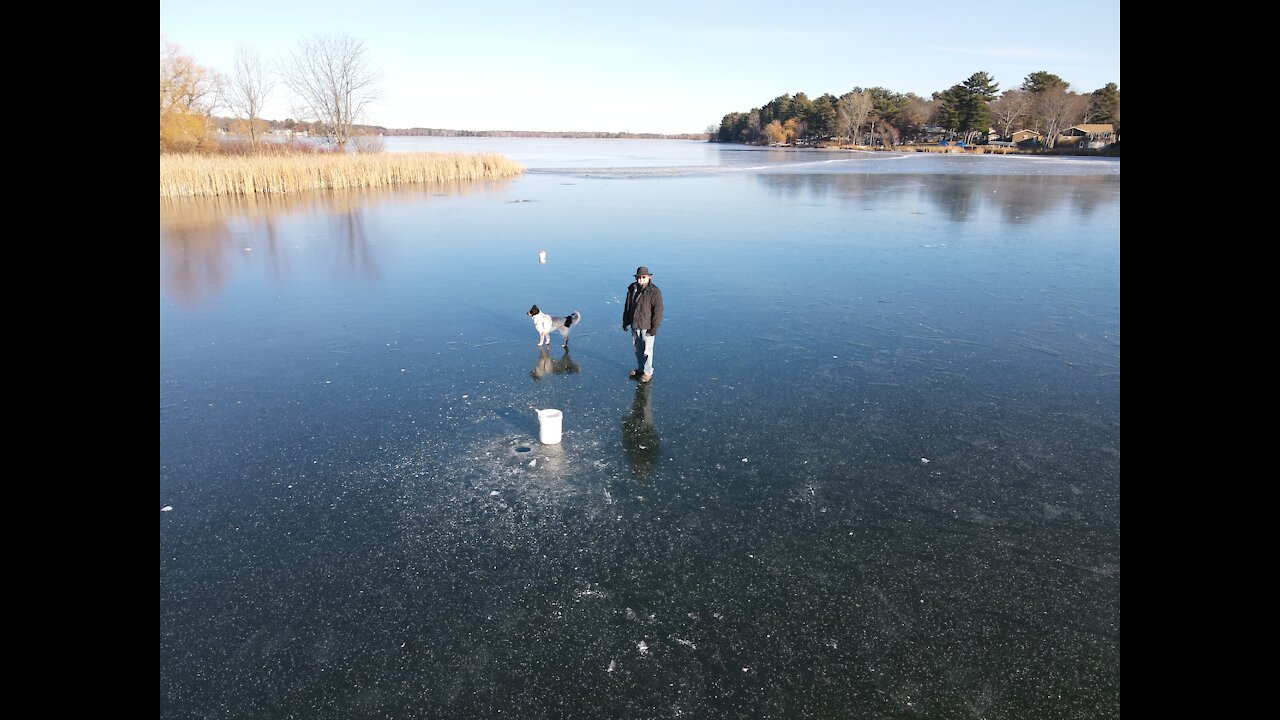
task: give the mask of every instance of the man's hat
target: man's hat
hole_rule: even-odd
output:
[[[641,266],[636,269],[635,277],[639,278],[643,276],[651,276],[652,274],[647,267]]]

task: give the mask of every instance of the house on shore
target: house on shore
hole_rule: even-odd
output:
[[[1073,126],[1060,133],[1056,145],[1061,146],[1071,146],[1098,149],[1107,147],[1116,141],[1113,124],[1082,124]]]
[[[1013,132],[1010,139],[1014,145],[1021,145],[1024,143],[1033,143],[1041,138],[1041,133],[1034,130],[1027,129],[1024,129]]]

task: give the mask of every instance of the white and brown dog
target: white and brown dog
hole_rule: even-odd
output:
[[[565,317],[551,316],[541,311],[535,304],[527,313],[532,319],[534,325],[540,337],[538,346],[551,345],[549,336],[552,331],[558,330],[564,339],[563,348],[567,348],[570,328],[580,322],[580,313],[576,311]]]

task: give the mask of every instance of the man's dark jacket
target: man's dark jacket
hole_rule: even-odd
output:
[[[638,282],[634,282],[628,287],[622,321],[624,327],[632,326],[647,330],[652,335],[656,335],[663,318],[664,308],[662,295],[660,289],[650,281],[646,287],[642,288]]]

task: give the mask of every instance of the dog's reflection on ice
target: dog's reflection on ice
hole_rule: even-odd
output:
[[[565,348],[562,356],[558,359],[552,359],[549,346],[542,346],[540,350],[539,358],[534,368],[529,374],[536,383],[547,375],[575,374],[580,371],[579,365],[571,359],[569,350]]]

